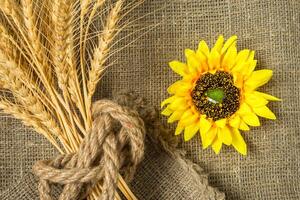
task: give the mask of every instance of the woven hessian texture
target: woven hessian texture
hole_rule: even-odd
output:
[[[270,82],[259,90],[283,98],[282,102],[270,103],[270,107],[279,118],[275,121],[261,119],[261,126],[242,133],[248,145],[248,156],[244,157],[238,154],[233,148],[225,147],[217,157],[211,149],[202,150],[199,136],[181,146],[188,151],[188,157],[196,162],[210,174],[209,179],[210,183],[224,192],[228,200],[279,199],[296,200],[300,199],[300,124],[300,88],[299,84],[300,52],[300,1],[265,0],[261,1],[239,1],[229,0],[225,1],[175,0],[170,1],[162,0],[150,0],[137,10],[139,16],[154,12],[140,21],[140,28],[159,24],[156,28],[145,35],[122,53],[116,55],[118,62],[105,76],[102,87],[107,90],[98,93],[109,97],[111,87],[115,90],[131,88],[150,100],[152,104],[159,108],[159,103],[168,96],[166,90],[169,85],[179,79],[168,66],[168,62],[175,59],[184,60],[184,48],[195,49],[202,38],[212,45],[220,33],[227,38],[235,33],[238,37],[238,49],[248,48],[257,51],[255,56],[258,61],[257,69],[265,68],[274,70],[274,76]],[[129,42],[137,35],[126,38],[122,45]]]
[[[271,108],[278,117],[277,121],[261,120],[262,127],[254,128],[249,132],[243,133],[249,149],[247,157],[243,157],[231,148],[224,147],[218,156],[213,153],[211,149],[202,150],[199,135],[187,143],[181,143],[182,147],[187,150],[187,157],[200,165],[209,175],[209,183],[226,193],[226,199],[233,200],[251,200],[255,199],[266,200],[300,200],[300,124],[300,95],[299,78],[300,48],[299,44],[300,32],[300,1],[264,0],[235,1],[231,0],[224,1],[176,0],[146,0],[146,3],[133,12],[133,16],[146,16],[136,21],[133,26],[126,29],[121,36],[123,40],[118,43],[118,47],[123,47],[138,37],[137,41],[114,55],[112,59],[117,61],[106,74],[94,99],[112,96],[113,92],[129,88],[138,92],[141,96],[146,97],[151,104],[159,108],[159,103],[167,97],[166,88],[180,78],[167,67],[168,62],[175,59],[184,60],[183,52],[184,48],[196,48],[199,41],[204,38],[211,46],[220,33],[227,37],[235,34],[239,37],[238,44],[239,49],[247,48],[255,50],[258,63],[258,69],[266,68],[274,70],[274,76],[270,83],[260,89],[283,99],[282,102],[269,104]],[[20,126],[18,122],[6,116],[1,116],[0,145],[0,193],[17,182],[36,160],[49,157],[56,154],[47,141]],[[171,185],[163,185],[157,190],[147,192],[159,191],[165,197],[177,198],[162,192],[182,186],[180,176],[177,180],[165,181]],[[130,35],[131,31],[141,29],[136,34]],[[141,179],[142,174],[137,173],[137,180]],[[191,187],[191,192],[196,188]]]

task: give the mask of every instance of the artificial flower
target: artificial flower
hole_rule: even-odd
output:
[[[183,78],[171,85],[167,90],[171,96],[161,103],[163,109],[162,114],[168,117],[168,123],[178,122],[175,135],[183,134],[186,142],[200,132],[200,136],[204,150],[211,146],[215,153],[219,154],[223,144],[234,147],[237,151],[243,155],[247,155],[247,146],[239,130],[246,131],[250,130],[250,126],[260,126],[260,121],[258,116],[274,120],[276,117],[272,111],[266,106],[271,101],[279,101],[280,99],[265,93],[256,91],[259,87],[265,84],[271,79],[273,72],[267,69],[259,70],[255,70],[257,62],[254,58],[255,52],[248,49],[245,49],[238,52],[236,46],[237,40],[237,36],[232,36],[225,42],[223,36],[220,36],[211,50],[204,40],[200,42],[197,50],[186,49],[185,54],[187,62],[173,61],[169,63],[172,70]]]

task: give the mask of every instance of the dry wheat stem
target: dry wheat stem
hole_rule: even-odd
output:
[[[109,50],[113,44],[112,41],[119,32],[119,22],[123,17],[120,13],[123,8],[124,0],[118,0],[108,12],[102,32],[98,31],[89,34],[90,26],[95,18],[103,16],[103,9],[105,0],[54,0],[54,2],[46,1],[24,0],[0,0],[0,9],[4,14],[6,22],[1,22],[0,29],[0,85],[3,89],[8,90],[13,94],[16,100],[0,99],[0,109],[16,117],[43,135],[62,153],[72,153],[77,151],[84,135],[88,133],[92,123],[91,108],[93,95],[98,82],[102,76],[106,67],[105,62],[110,54]],[[120,177],[119,188],[128,199],[136,199],[122,178]],[[101,194],[101,185],[96,185],[88,199],[97,199]],[[93,34],[99,34],[97,46],[92,41],[89,49],[86,43],[92,39]],[[77,60],[76,46],[77,38],[79,42],[79,59]],[[9,35],[6,26],[14,32],[14,36]],[[64,146],[64,151],[60,148],[60,144]],[[117,193],[116,199],[121,199]],[[85,57],[86,52],[90,60]],[[75,21],[78,16],[80,21]],[[87,25],[83,24],[87,21]]]
[[[84,60],[84,53],[82,50],[82,43],[84,30],[83,29],[84,27],[83,22],[84,24],[84,19],[88,9],[88,5],[90,4],[90,0],[83,0],[81,1],[80,14],[80,34],[79,38],[80,50],[80,67],[82,80],[83,90],[83,94],[85,101],[86,99],[87,94],[86,83],[86,72]],[[90,108],[86,106],[85,108],[86,112],[86,125],[85,123],[86,128],[89,128],[91,124],[90,122],[89,124],[89,115],[90,111],[88,109]]]
[[[1,10],[8,16],[11,16],[14,22],[17,26],[22,27],[22,20],[20,14],[21,12],[19,8],[14,0],[1,0],[0,5]]]
[[[96,0],[96,1],[89,16],[87,24],[86,30],[84,34],[84,37],[82,51],[82,55],[80,56],[85,57],[86,47],[86,43],[88,40],[87,35],[88,37],[88,32],[90,28],[90,26],[94,17],[95,17],[95,15],[98,9],[101,9],[105,2],[105,0]],[[82,70],[85,70],[84,66]],[[98,33],[95,34],[99,35],[99,31]],[[86,93],[88,92],[86,91],[85,91]]]
[[[107,17],[107,21],[102,34],[100,34],[99,39],[98,47],[95,48],[88,77],[89,77],[89,79],[87,83],[87,89],[88,93],[85,97],[86,107],[91,107],[92,97],[95,91],[96,86],[99,80],[100,76],[103,72],[104,68],[104,64],[108,55],[110,45],[115,36],[116,27],[119,20],[120,13],[122,6],[124,2],[123,0],[119,0],[112,9]],[[89,125],[91,126],[92,119],[91,116],[91,112],[87,110],[87,119]]]
[[[58,80],[58,84],[62,91],[67,91],[67,86],[68,72],[70,68],[70,62],[68,62],[68,57],[72,57],[72,55],[67,55],[70,53],[69,49],[72,48],[70,43],[72,35],[72,27],[71,23],[70,10],[72,6],[70,1],[65,2],[60,0],[54,0],[54,6],[52,14],[52,19],[54,27],[53,28],[53,38],[54,42],[52,48],[52,53],[54,61],[54,67]]]
[[[33,114],[35,119],[38,120],[40,125],[47,128],[49,130],[51,130],[51,135],[48,131],[48,138],[52,138],[52,134],[56,137],[61,138],[59,139],[66,142],[63,143],[67,143],[60,129],[57,125],[52,116],[46,109],[38,97],[27,88],[17,77],[23,77],[25,76],[23,72],[14,61],[9,61],[8,57],[7,59],[2,59],[6,57],[0,53],[0,61],[1,59],[0,72],[1,78],[4,83],[3,87],[12,91],[14,95],[23,106],[25,113],[25,110]],[[11,104],[16,106],[17,108],[17,104]],[[22,120],[25,121],[23,116]],[[35,129],[38,130],[36,127],[35,125]],[[62,150],[59,148],[60,152]],[[44,133],[46,132],[41,132]]]
[[[45,59],[45,54],[44,49],[41,44],[39,34],[36,25],[37,22],[34,13],[33,7],[34,5],[33,0],[21,0],[21,2],[23,10],[23,15],[25,27],[29,30],[27,36],[28,34],[28,39],[32,47],[33,53],[34,54],[36,55],[37,59],[42,66],[42,71],[49,76],[47,66],[47,62]]]
[[[66,1],[56,0],[54,4],[54,11],[52,16],[54,27],[54,42],[53,49],[52,53],[54,57],[54,63],[56,72],[58,79],[59,85],[63,92],[63,94],[66,104],[68,113],[72,113],[71,108],[69,104],[69,100],[73,98],[73,101],[80,111],[84,121],[86,121],[85,113],[85,109],[80,90],[80,85],[78,81],[77,72],[74,59],[73,44],[72,39],[73,35],[72,30],[73,32],[72,20],[73,22],[72,11],[73,6],[71,1]],[[73,129],[75,129],[74,120],[70,114],[71,123]],[[70,90],[67,88],[70,87]]]
[[[43,83],[44,85],[47,89],[54,104],[56,104],[56,110],[58,113],[57,117],[62,119],[59,119],[59,122],[63,122],[61,124],[66,133],[67,133],[68,137],[72,137],[72,133],[70,131],[69,127],[64,127],[70,123],[68,123],[64,113],[62,110],[53,90],[46,75],[43,70],[42,66],[36,58],[35,54],[32,54],[32,60],[37,68],[34,69],[38,71],[39,71],[38,75]],[[19,26],[20,33],[31,52],[35,52],[32,49],[30,44],[26,37],[24,32],[20,23],[21,20],[16,13],[19,13],[15,10],[19,10],[13,1],[10,1],[11,5],[9,4],[5,4],[3,5],[5,9],[2,10],[10,11],[12,13],[8,13],[13,19],[16,25]],[[72,140],[70,140],[71,143],[73,147],[75,146],[72,142]]]
[[[39,86],[33,79],[30,75],[31,73],[32,72],[28,71],[28,66],[23,66],[23,67],[16,63],[14,62],[19,59],[18,58],[17,53],[18,53],[15,47],[10,41],[11,40],[12,40],[6,30],[1,24],[0,27],[0,47],[2,60],[6,61],[7,60],[11,60],[11,65],[9,66],[16,66],[11,69],[11,70],[16,76],[19,80],[21,82],[33,93],[35,93],[35,95],[39,100],[44,101],[44,104],[47,109],[53,114],[53,104],[52,106],[49,100],[43,93],[40,89]]]
[[[0,70],[1,78],[6,84],[4,88],[10,89],[24,107],[25,105],[28,111],[35,114],[35,117],[39,119],[43,125],[49,129],[54,135],[58,137],[58,136],[62,135],[60,128],[57,125],[52,116],[48,112],[44,106],[40,101],[18,78],[19,76],[24,77],[24,75],[22,71],[16,63],[8,58],[0,52],[0,57],[1,65]]]

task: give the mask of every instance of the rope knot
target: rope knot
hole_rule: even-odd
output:
[[[131,179],[135,171],[137,166],[143,158],[144,148],[145,127],[143,121],[137,112],[124,106],[121,106],[114,102],[109,100],[101,100],[94,103],[92,108],[93,118],[93,122],[91,130],[84,138],[79,148],[78,152],[71,154],[61,155],[51,160],[38,161],[33,167],[34,173],[40,178],[39,189],[41,199],[46,200],[52,200],[50,184],[55,183],[65,185],[59,199],[62,200],[73,200],[82,199],[86,197],[88,193],[97,183],[101,183],[101,194],[102,199],[109,200],[114,199],[118,178],[119,172],[122,172],[127,180]]]

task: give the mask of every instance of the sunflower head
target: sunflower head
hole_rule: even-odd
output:
[[[248,131],[250,126],[260,126],[260,122],[258,116],[270,119],[276,119],[275,114],[267,107],[268,101],[279,101],[280,99],[265,93],[255,91],[261,86],[267,83],[272,77],[272,70],[259,70],[255,71],[257,61],[254,58],[254,52],[247,49],[242,50],[238,52],[236,46],[237,36],[232,36],[225,42],[223,36],[220,36],[211,50],[205,41],[201,41],[196,51],[186,49],[185,54],[187,62],[173,61],[169,63],[172,70],[181,76],[181,80],[177,81],[168,88],[168,92],[171,96],[161,103],[163,109],[162,114],[168,117],[168,123],[178,122],[175,134],[178,135],[183,132],[185,141],[191,140],[199,131],[202,142],[203,149],[211,146],[215,153],[219,153],[223,144],[234,147],[241,154],[246,155],[247,151],[246,144],[239,130]]]

